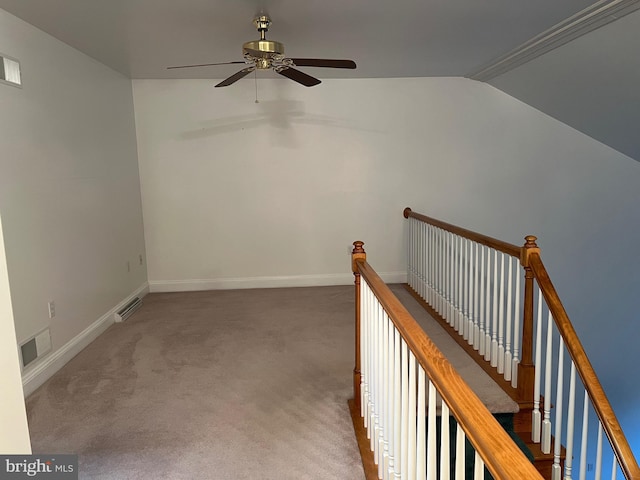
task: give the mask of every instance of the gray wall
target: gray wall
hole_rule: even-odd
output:
[[[0,211],[3,218],[7,259],[17,338],[20,343],[50,326],[54,355],[69,344],[146,281],[146,267],[139,265],[138,255],[145,255],[131,81],[0,9],[0,43],[3,53],[21,61],[23,88],[0,85],[0,146]],[[57,315],[49,320],[47,303],[54,300]]]

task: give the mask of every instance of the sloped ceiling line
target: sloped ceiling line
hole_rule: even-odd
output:
[[[557,24],[504,55],[485,65],[467,74],[466,78],[486,82],[502,74],[528,62],[581,36],[616,20],[640,8],[640,0],[601,0]]]

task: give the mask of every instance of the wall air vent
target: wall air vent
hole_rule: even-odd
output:
[[[27,341],[20,345],[20,352],[22,367],[26,367],[27,366],[40,357],[50,352],[52,347],[49,328],[45,329]]]
[[[114,314],[116,322],[122,322],[134,313],[142,304],[142,302],[139,297],[136,297],[128,303],[120,310]]]
[[[18,60],[8,57],[0,53],[0,83],[4,83],[10,85],[17,86],[21,86],[21,79],[20,64]]]

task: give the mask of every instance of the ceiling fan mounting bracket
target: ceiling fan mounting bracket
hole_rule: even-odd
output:
[[[261,38],[263,38],[265,33],[269,28],[272,23],[272,22],[269,17],[265,15],[262,15],[254,19],[254,24],[261,35]]]

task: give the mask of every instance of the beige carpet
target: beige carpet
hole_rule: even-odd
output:
[[[346,400],[352,397],[352,382],[354,331],[354,295],[352,286],[195,292],[147,295],[142,308],[122,324],[115,324],[26,400],[34,453],[78,453],[80,478],[122,479],[364,479]],[[391,287],[410,310],[494,412],[513,410],[499,388],[466,355],[399,285]]]
[[[114,325],[26,400],[34,453],[79,453],[80,478],[133,479],[364,479],[363,472],[346,400],[352,396],[353,342],[353,287],[335,287],[151,294],[144,298],[144,306],[124,323]]]
[[[518,404],[512,400],[478,364],[471,360],[467,353],[457,343],[422,307],[406,289],[403,285],[390,285],[391,290],[407,309],[420,325],[437,347],[441,350],[448,360],[485,405],[491,413],[514,413],[519,411]]]

